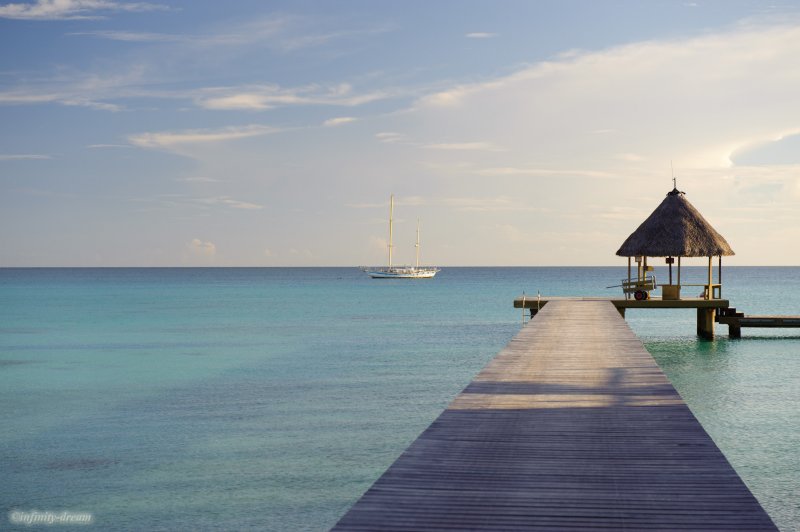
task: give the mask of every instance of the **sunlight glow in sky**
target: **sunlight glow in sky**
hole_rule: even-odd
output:
[[[385,263],[389,194],[395,193],[395,262],[413,262],[416,219],[422,219],[422,262],[440,265],[623,265],[613,252],[671,190],[670,160],[680,188],[737,252],[728,265],[800,264],[800,45],[800,4],[745,1],[543,1],[331,2],[51,0],[0,2],[0,248],[0,266],[344,266]]]

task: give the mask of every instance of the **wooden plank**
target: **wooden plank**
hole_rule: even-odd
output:
[[[773,523],[701,426],[610,301],[551,301],[478,375],[340,520],[333,530],[505,530],[564,529],[776,530]]]
[[[682,308],[690,309],[705,308],[712,308],[721,309],[730,307],[730,301],[726,299],[709,299],[684,297],[678,300],[663,299],[659,297],[639,301],[634,299],[599,297],[578,297],[530,296],[521,296],[514,299],[514,308],[531,308],[536,309],[537,305],[542,307],[552,301],[593,301],[597,302],[610,301],[618,308],[632,308],[636,309],[653,308],[669,309]]]
[[[784,328],[795,328],[800,327],[800,316],[766,316],[750,315],[748,316],[720,316],[717,321],[722,324],[732,325],[738,327]]]

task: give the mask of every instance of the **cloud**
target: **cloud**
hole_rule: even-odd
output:
[[[464,142],[460,143],[445,143],[429,144],[422,147],[429,149],[455,151],[489,151],[494,152],[507,151],[503,148],[498,146],[491,142]]]
[[[475,83],[459,83],[418,98],[402,117],[403,130],[412,137],[471,135],[508,150],[509,166],[520,166],[521,158],[535,151],[538,165],[556,168],[579,161],[581,166],[607,172],[615,165],[608,154],[623,154],[620,163],[638,161],[675,161],[688,168],[731,166],[730,155],[740,148],[797,128],[795,117],[800,113],[800,101],[793,96],[800,92],[800,70],[795,68],[800,49],[800,25],[784,24],[773,26],[743,23],[722,32],[689,38],[638,42],[596,51],[580,51],[523,67],[512,73]]]
[[[262,205],[233,199],[228,196],[218,196],[220,197],[196,199],[197,202],[209,205],[224,205],[234,209],[253,210],[259,210],[265,207]]]
[[[120,111],[125,109],[126,100],[150,100],[170,102],[185,101],[203,109],[223,111],[262,111],[275,108],[295,106],[318,106],[355,107],[384,100],[405,98],[412,94],[414,90],[395,87],[361,91],[346,82],[334,83],[313,83],[300,86],[287,87],[272,83],[246,84],[232,86],[192,87],[177,89],[163,88],[163,80],[152,80],[153,65],[145,62],[122,66],[117,72],[72,72],[66,69],[60,70],[48,78],[41,78],[35,81],[20,82],[15,86],[0,91],[0,105],[11,105],[18,106],[44,104],[54,104],[85,107],[104,111]]]
[[[496,37],[497,35],[496,33],[484,32],[474,32],[465,34],[466,39],[467,38],[476,39],[484,39]]]
[[[66,70],[58,72],[49,79],[42,79],[35,83],[21,84],[15,88],[0,92],[0,105],[20,105],[53,104],[84,107],[100,110],[117,111],[124,109],[121,105],[108,102],[107,100],[124,98],[132,95],[132,87],[143,81],[145,68],[140,65],[129,65],[115,74],[77,73]]]
[[[453,197],[434,200],[434,203],[460,211],[471,212],[490,212],[513,211],[541,211],[541,208],[532,205],[523,200],[516,199],[503,196],[496,197]]]
[[[246,126],[237,126],[217,129],[188,130],[173,132],[158,132],[137,134],[129,137],[131,144],[144,148],[154,148],[169,149],[180,145],[216,143],[268,134],[279,131],[278,129],[262,125],[250,125]]]
[[[510,167],[494,167],[474,170],[471,172],[478,175],[487,176],[520,176],[543,177],[570,177],[606,178],[615,177],[610,173],[602,171],[581,169],[555,168]]]
[[[614,156],[615,159],[623,161],[632,162],[638,162],[645,161],[646,157],[632,153],[622,153]]]
[[[287,52],[305,48],[322,46],[336,40],[347,39],[364,36],[370,36],[391,31],[390,27],[376,27],[369,28],[333,31],[329,32],[291,36],[283,36],[277,41],[282,49]]]
[[[92,149],[109,149],[126,148],[126,149],[131,147],[130,145],[116,144],[92,144],[85,147]]]
[[[380,142],[389,143],[403,143],[408,142],[407,136],[401,133],[393,132],[380,132],[374,135]]]
[[[0,154],[0,161],[23,160],[44,160],[53,158],[49,155],[37,154]]]
[[[269,98],[261,94],[251,93],[240,93],[222,97],[199,99],[197,104],[204,108],[212,110],[260,110],[269,109],[274,106],[269,103]]]
[[[31,20],[72,20],[102,18],[98,13],[111,11],[134,12],[139,12],[170,9],[166,6],[157,4],[138,2],[120,2],[109,0],[38,0],[34,3],[11,3],[0,6],[0,18]]]
[[[194,197],[184,194],[160,194],[155,196],[140,198],[135,198],[130,201],[146,203],[152,203],[162,207],[171,209],[188,206],[197,209],[207,210],[210,208],[219,206],[239,210],[261,210],[265,206],[252,202],[235,199],[230,196],[198,197]],[[207,182],[218,182],[215,180],[210,180]]]
[[[209,110],[250,110],[259,111],[282,106],[313,105],[324,105],[354,107],[392,97],[390,92],[376,91],[360,94],[354,93],[352,86],[346,83],[331,85],[313,84],[299,87],[283,88],[275,84],[232,87],[207,88],[196,91],[194,99],[196,105]]]
[[[137,32],[113,30],[105,30],[103,31],[79,32],[73,32],[66,34],[70,36],[91,36],[103,38],[116,41],[129,42],[151,43],[156,42],[186,42],[185,38],[179,35],[159,33]]]
[[[328,119],[323,122],[323,126],[330,127],[337,126],[357,121],[357,118],[353,117],[338,117],[336,118]]]
[[[450,89],[429,94],[424,96],[418,101],[418,105],[422,107],[428,106],[437,107],[455,107],[463,103],[463,99],[472,91],[474,91],[475,87],[455,87]]]
[[[188,249],[193,255],[201,257],[215,257],[217,250],[215,244],[209,241],[203,241],[200,239],[196,238],[187,244]]]
[[[194,49],[221,48],[250,48],[260,45],[279,53],[290,53],[305,49],[325,46],[337,41],[367,37],[391,31],[393,27],[385,26],[329,30],[317,28],[317,25],[326,23],[325,19],[320,18],[313,20],[308,17],[285,15],[270,15],[240,24],[218,28],[208,28],[203,33],[187,34],[154,33],[120,30],[106,30],[69,33],[75,36],[88,36],[117,41],[147,43],[159,42],[174,43]]]
[[[77,96],[72,91],[58,92],[28,92],[16,91],[0,92],[0,105],[28,105],[46,103],[56,103],[67,106],[73,106],[86,107],[101,110],[114,111],[118,111],[123,108],[119,105],[98,101],[83,97]]]
[[[195,182],[198,183],[209,183],[220,182],[220,180],[213,178],[201,176],[193,176],[191,177],[187,177],[177,178],[176,181],[186,182],[191,183]]]

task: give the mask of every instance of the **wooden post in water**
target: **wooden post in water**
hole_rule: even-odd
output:
[[[714,337],[715,318],[716,310],[715,308],[697,308],[697,335],[706,339],[713,339]]]

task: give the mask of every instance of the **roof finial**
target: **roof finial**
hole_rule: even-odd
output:
[[[674,175],[674,169],[672,159],[670,163],[671,165],[671,171],[674,189],[677,189],[676,180],[675,176]]]
[[[678,190],[677,187],[677,182],[676,178],[674,174],[674,169],[672,159],[670,162],[672,178],[673,182],[673,190],[668,193],[667,195],[669,196],[673,196],[681,194],[684,194],[684,192]]]

